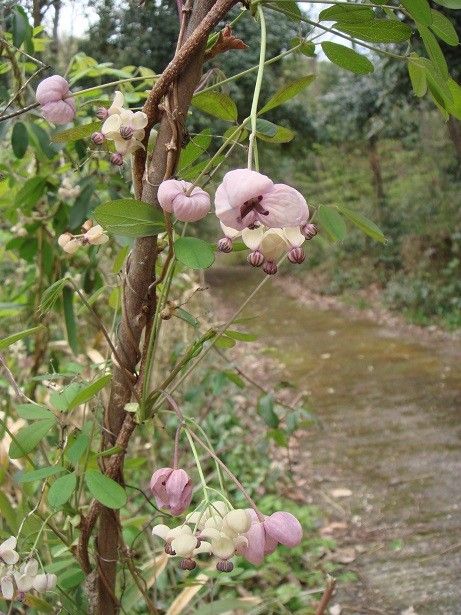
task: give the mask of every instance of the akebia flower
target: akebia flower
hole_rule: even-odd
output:
[[[140,111],[134,112],[128,109],[121,108],[117,113],[117,106],[104,122],[101,128],[101,132],[106,139],[114,141],[115,147],[118,154],[124,155],[135,151],[143,146],[142,143],[145,133],[144,129],[147,125],[148,119],[145,113]]]
[[[58,75],[54,75],[41,81],[38,86],[36,92],[36,99],[40,106],[40,109],[43,117],[54,124],[65,124],[73,120],[75,116],[75,100],[70,95],[70,90],[68,82],[62,77]]]
[[[171,514],[176,516],[181,514],[189,507],[192,497],[192,483],[188,475],[183,469],[161,468],[152,475],[150,483],[150,489],[155,498],[157,505],[161,508],[168,509]]]
[[[15,537],[11,536],[0,544],[0,562],[5,564],[10,565],[16,564],[19,560],[19,556],[15,549],[17,542]]]
[[[192,183],[181,180],[169,179],[162,182],[159,187],[157,196],[159,203],[164,211],[174,214],[178,220],[185,222],[195,222],[207,215],[210,209],[210,195],[199,187],[195,187]]]
[[[306,200],[297,190],[285,184],[274,184],[270,178],[260,173],[247,169],[237,169],[226,173],[221,184],[217,188],[215,196],[216,215],[224,225],[239,230],[261,224],[270,228],[297,227],[304,225],[310,216]]]

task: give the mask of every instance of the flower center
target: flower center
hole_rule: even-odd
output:
[[[261,204],[263,197],[262,195],[257,195],[259,196],[246,200],[240,208],[240,215],[239,222],[241,222],[247,215],[253,211],[262,215],[267,215],[270,213]]]

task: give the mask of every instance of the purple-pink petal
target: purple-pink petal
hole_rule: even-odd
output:
[[[298,227],[306,223],[309,218],[309,212],[307,203],[302,194],[295,189],[285,184],[275,184],[270,191],[263,195],[261,205],[270,213],[266,216],[258,214],[258,220],[266,226],[271,228]]]
[[[173,468],[161,468],[153,473],[150,482],[150,489],[156,500],[157,506],[160,508],[168,508],[168,496],[167,492],[166,487],[167,480],[173,471]]]
[[[251,563],[255,565],[259,565],[263,562],[265,551],[266,537],[263,523],[257,522],[252,524],[249,530],[244,535],[248,541],[248,546],[240,550],[240,554],[244,557]]]
[[[44,105],[40,109],[43,117],[47,120],[58,125],[66,124],[73,120],[75,116],[75,102],[73,98],[67,98],[67,99],[54,102],[50,102]]]
[[[70,92],[69,84],[64,78],[59,75],[53,75],[41,81],[38,85],[36,92],[36,100],[41,106],[51,102],[55,102],[67,98]]]
[[[280,511],[274,513],[264,520],[264,526],[267,533],[270,537],[282,544],[289,547],[293,547],[299,544],[302,539],[302,528],[298,520],[289,512]]]
[[[166,490],[170,512],[174,515],[180,515],[189,506],[192,495],[192,485],[189,477],[185,471],[181,469],[175,469],[170,475],[166,483]]]

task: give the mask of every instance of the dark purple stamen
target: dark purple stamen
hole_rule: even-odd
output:
[[[253,211],[262,215],[268,215],[269,213],[261,204],[263,197],[262,195],[257,195],[259,196],[246,200],[240,208],[240,216],[239,221],[241,222],[247,215]]]

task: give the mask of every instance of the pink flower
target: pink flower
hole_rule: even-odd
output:
[[[310,216],[306,200],[296,189],[284,184],[275,184],[266,176],[248,169],[237,169],[227,173],[216,190],[215,199],[216,215],[224,225],[240,231],[259,223],[271,228],[294,227],[304,225]]]
[[[65,124],[73,120],[75,116],[75,101],[70,95],[70,90],[68,82],[62,77],[58,75],[54,75],[41,81],[38,86],[36,92],[36,99],[40,106],[43,117],[54,124]]]
[[[189,507],[192,497],[192,483],[189,477],[183,469],[161,468],[152,475],[150,483],[150,489],[156,500],[158,507],[168,509],[171,514],[176,516],[181,514]]]
[[[168,179],[160,184],[158,192],[158,200],[164,211],[174,214],[178,220],[185,222],[194,222],[206,216],[210,209],[210,195],[199,187],[193,187],[192,183],[181,180]],[[190,195],[186,194],[191,189]]]
[[[272,553],[276,548],[278,543],[282,544],[289,547],[293,547],[299,544],[302,538],[302,528],[299,522],[294,516],[287,512],[277,512],[261,520],[252,509],[247,509],[252,519],[252,524],[250,528],[244,535],[248,541],[248,545],[239,550],[240,555],[244,557],[251,563],[255,565],[261,564],[265,556]]]

